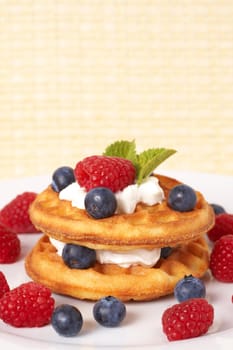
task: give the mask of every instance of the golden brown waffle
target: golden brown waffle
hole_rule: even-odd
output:
[[[166,259],[160,259],[153,269],[141,266],[133,266],[129,268],[122,268],[116,265],[110,264],[102,264],[96,263],[94,267],[85,270],[71,269],[65,265],[61,257],[56,253],[56,249],[51,244],[48,237],[44,235],[35,246],[30,254],[26,258],[25,266],[28,274],[32,279],[49,287],[54,292],[82,299],[97,300],[103,296],[112,295],[119,298],[124,301],[133,300],[151,300],[172,293],[178,280],[185,276],[191,274],[197,277],[201,277],[208,268],[208,257],[209,257],[207,244],[204,238],[200,238],[194,242],[190,242],[186,245],[175,248],[171,255]]]
[[[59,199],[58,195],[50,186],[40,194],[39,194],[30,209],[30,216],[33,223],[39,230],[60,241],[79,244],[95,249],[128,250],[144,247],[149,248],[169,246],[174,246],[197,239],[211,228],[214,222],[214,216],[212,208],[206,201],[201,193],[197,192],[197,203],[195,209],[185,213],[172,210],[167,204],[166,199],[160,204],[149,206],[141,203],[137,205],[136,211],[132,214],[127,214],[115,215],[109,218],[96,220],[90,217],[85,210],[74,208],[69,201]],[[169,190],[179,183],[178,181],[161,175],[156,175],[159,179],[160,186],[163,188],[166,198]]]

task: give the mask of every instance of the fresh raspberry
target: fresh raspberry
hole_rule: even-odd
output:
[[[11,291],[10,290],[7,280],[3,272],[1,270],[0,272],[0,298],[7,292]]]
[[[233,235],[225,235],[220,238],[220,239],[216,241],[211,253],[210,258],[210,264],[209,266],[212,273],[214,277],[218,280],[222,282],[233,282]]]
[[[220,214],[215,217],[215,224],[211,230],[207,232],[207,234],[210,240],[214,242],[216,241],[222,236],[230,234],[233,234],[233,216],[232,214],[222,213],[224,214]]]
[[[7,228],[7,229],[16,233],[34,233],[38,232],[32,223],[29,216],[29,208],[31,204],[35,199],[37,194],[33,192],[24,192],[16,197],[6,205],[2,209],[0,213],[0,221],[1,225]]]
[[[194,299],[190,299],[174,305],[167,309],[165,311],[162,316],[162,321],[163,331],[166,335],[169,341],[173,341],[197,337],[206,333],[213,322],[214,316],[214,310],[212,305],[207,302],[205,298],[196,298]]]
[[[52,313],[54,309],[54,300],[49,289],[35,282],[27,282],[12,290],[4,295],[0,300],[0,318],[6,323],[11,325],[15,327],[40,327],[45,325],[49,323],[51,319]]]
[[[76,179],[80,186],[85,188],[87,192],[96,187],[106,187],[115,192],[122,190],[126,187],[134,182],[136,174],[135,168],[131,161],[123,158],[118,157],[106,156],[90,156],[79,162],[77,164],[74,170],[75,175]]]
[[[0,263],[11,263],[15,262],[18,258],[20,254],[21,250],[21,246],[20,241],[16,233],[7,231],[6,229],[2,228],[0,228]]]

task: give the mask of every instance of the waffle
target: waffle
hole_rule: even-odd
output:
[[[160,204],[149,206],[139,203],[134,213],[115,215],[109,218],[96,220],[92,218],[83,210],[73,207],[69,201],[59,199],[58,195],[50,186],[38,195],[30,209],[30,217],[35,226],[44,233],[44,234],[26,258],[25,267],[28,274],[32,279],[49,287],[56,293],[63,294],[82,299],[96,300],[107,295],[113,295],[124,301],[133,300],[151,300],[172,293],[178,280],[187,275],[191,274],[201,278],[208,268],[209,259],[208,246],[203,236],[212,226],[214,222],[214,214],[211,207],[204,198],[201,193],[197,192],[197,203],[193,211],[182,213],[171,209],[167,204],[167,196],[170,189],[181,182],[161,175],[156,175],[165,195],[165,200]],[[126,268],[121,267],[115,264],[101,264],[97,261],[93,267],[82,270],[67,267],[50,241],[50,237],[66,243],[80,244],[95,249],[124,251],[142,248],[152,249],[169,246],[173,247],[172,254],[166,259],[160,258],[154,267],[148,267],[137,265]]]
[[[113,295],[124,301],[134,300],[138,301],[155,299],[172,293],[177,282],[186,275],[192,275],[200,278],[208,268],[208,247],[204,237],[197,240],[181,246],[174,249],[171,255],[166,259],[161,258],[155,266],[151,268],[140,266],[134,266],[127,268],[122,268],[116,265],[110,264],[102,264],[96,263],[95,266],[86,270],[70,269],[63,262],[62,258],[56,253],[56,249],[51,244],[47,235],[43,235],[26,259],[25,265],[27,273],[32,279],[49,287],[53,291],[57,293],[71,296],[76,298],[83,299],[96,300],[107,295]]]
[[[134,214],[125,214],[115,215],[109,218],[101,219],[96,220],[90,217],[85,210],[80,209],[73,207],[69,201],[64,200],[60,200],[58,194],[49,187],[39,194],[30,209],[30,216],[32,221],[37,228],[51,237],[60,241],[82,245],[95,249],[107,249],[120,251],[141,248],[146,248],[150,249],[158,247],[171,246],[175,246],[192,241],[197,239],[211,228],[214,222],[214,217],[212,208],[206,201],[201,193],[197,192],[197,203],[194,210],[187,212],[180,212],[172,210],[167,204],[166,199],[160,204],[150,206],[139,203],[136,208]],[[170,189],[179,183],[178,181],[161,175],[157,175],[160,185],[163,189],[166,197]]]

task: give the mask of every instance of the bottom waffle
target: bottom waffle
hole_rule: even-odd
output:
[[[204,238],[200,238],[185,245],[180,246],[174,249],[171,255],[166,259],[160,259],[156,265],[152,268],[144,267],[139,265],[126,268],[122,268],[116,265],[110,264],[103,264],[96,263],[94,267],[85,270],[71,269],[65,265],[62,259],[56,252],[56,250],[49,240],[48,236],[44,235],[38,242],[27,257],[25,263],[25,267],[28,274],[32,279],[49,287],[53,292],[82,299],[97,300],[103,296],[112,295],[124,301],[135,300],[139,301],[148,300],[152,300],[172,293],[177,282],[186,275],[192,275],[196,277],[202,277],[208,268],[209,258],[208,246]]]

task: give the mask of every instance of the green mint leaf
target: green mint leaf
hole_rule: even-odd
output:
[[[138,165],[137,182],[139,184],[148,176],[149,176],[152,171],[161,163],[176,152],[176,151],[172,149],[161,148],[157,148],[155,149],[149,149],[139,154],[137,158]]]
[[[151,174],[157,166],[177,151],[171,149],[161,148],[157,148],[149,149],[139,154],[136,153],[136,147],[135,140],[131,141],[121,140],[122,141],[117,141],[111,144],[107,147],[103,153],[104,156],[111,156],[123,158],[130,160],[136,168],[136,182],[139,184],[143,182],[143,180]]]
[[[103,155],[108,156],[114,156],[124,158],[130,160],[134,165],[137,169],[137,163],[136,146],[135,141],[127,141],[123,140],[121,141],[117,141],[109,145],[105,150],[103,154]]]

